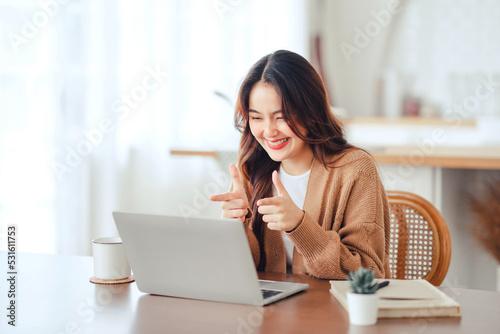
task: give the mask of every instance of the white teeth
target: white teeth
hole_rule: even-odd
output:
[[[272,146],[276,146],[280,145],[284,143],[289,139],[287,138],[284,139],[276,142],[272,142],[268,141],[269,145]]]

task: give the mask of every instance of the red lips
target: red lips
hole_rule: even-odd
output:
[[[268,147],[274,150],[278,150],[282,148],[287,145],[290,140],[290,138],[286,138],[286,140],[282,143],[278,145],[272,145],[270,144],[275,143],[283,141],[283,139],[273,141],[267,140],[266,140]]]

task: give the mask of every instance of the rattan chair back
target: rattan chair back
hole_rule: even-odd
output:
[[[391,214],[390,231],[390,245],[389,264],[392,278],[403,279],[424,279],[436,286],[440,285],[444,279],[448,270],[451,258],[451,240],[448,228],[444,219],[438,210],[429,202],[416,194],[400,191],[387,191]]]

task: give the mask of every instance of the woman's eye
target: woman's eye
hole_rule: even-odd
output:
[[[259,120],[262,118],[258,117],[250,117],[251,120]]]

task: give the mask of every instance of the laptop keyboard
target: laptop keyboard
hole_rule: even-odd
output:
[[[261,289],[262,294],[264,299],[274,296],[283,292],[284,291],[278,290],[273,290]]]

